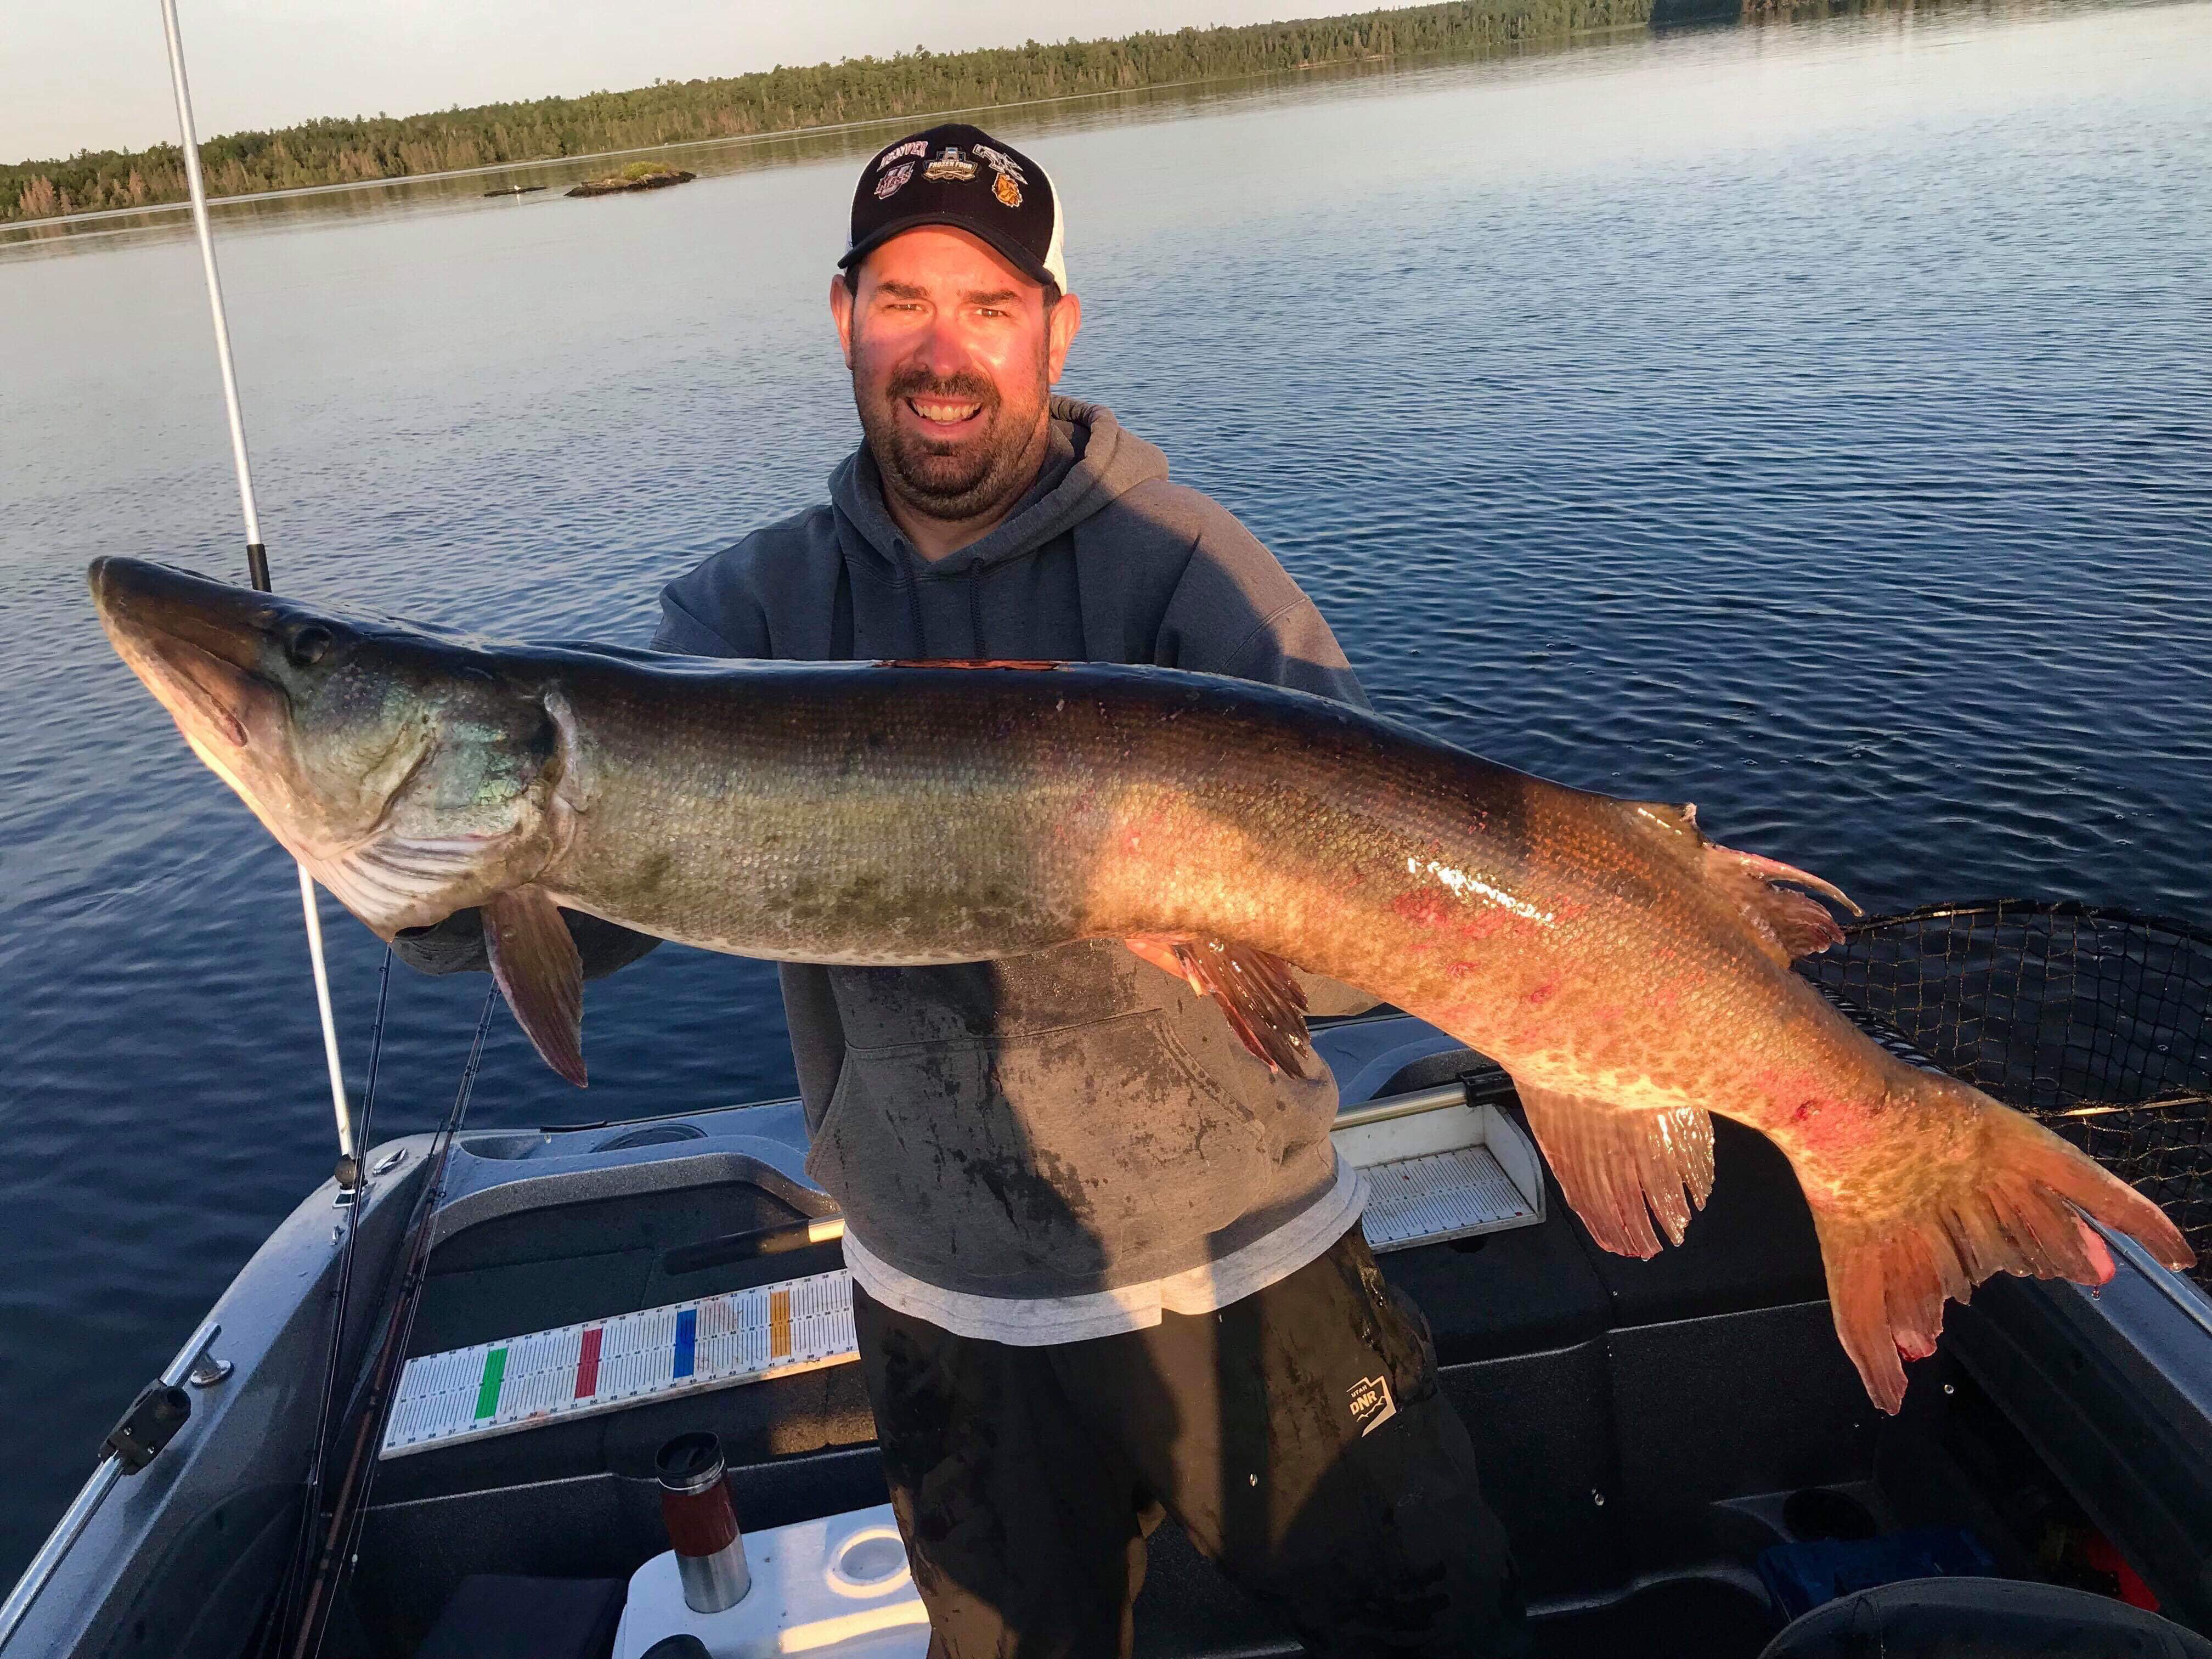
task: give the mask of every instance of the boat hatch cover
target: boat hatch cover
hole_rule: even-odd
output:
[[[1544,1181],[1534,1145],[1513,1121],[1492,1104],[1469,1105],[1458,1085],[1349,1107],[1340,1115],[1333,1139],[1340,1156],[1364,1171],[1369,1188],[1362,1225],[1371,1249],[1381,1253],[1541,1223],[1544,1218]]]

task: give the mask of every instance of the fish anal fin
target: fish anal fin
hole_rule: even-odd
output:
[[[1186,935],[1134,935],[1123,941],[1139,957],[1187,981],[1196,994],[1213,999],[1245,1047],[1273,1070],[1307,1079],[1318,1074],[1304,1018],[1306,999],[1288,963],[1269,953],[1241,945]]]
[[[580,955],[556,902],[542,888],[526,886],[501,893],[483,905],[484,932],[493,975],[518,1022],[539,1054],[556,1072],[579,1087],[586,1086],[586,1072],[581,1048],[582,975]]]
[[[1713,1178],[1713,1141],[1710,1115],[1695,1107],[1626,1109],[1549,1088],[1516,1084],[1530,1126],[1569,1202],[1600,1245],[1620,1255],[1648,1259],[1662,1248],[1654,1218],[1669,1242],[1680,1244],[1692,1216],[1711,1194]]]
[[[1054,659],[878,659],[873,665],[880,667],[965,669],[975,670],[1002,669],[1034,671],[1059,669],[1067,665],[1064,661]]]
[[[2156,1205],[2040,1125],[1945,1078],[1928,1085],[1975,1115],[1975,1126],[1947,1166],[1923,1170],[1907,1191],[1884,1202],[1808,1193],[1838,1338],[1877,1406],[1891,1414],[1901,1408],[1907,1384],[1903,1361],[1932,1354],[1942,1330],[1945,1300],[1966,1301],[1974,1285],[1998,1273],[2101,1285],[2115,1268],[2105,1240],[2081,1218],[2085,1214],[2136,1238],[2168,1267],[2186,1267],[2194,1257],[2184,1237]]]

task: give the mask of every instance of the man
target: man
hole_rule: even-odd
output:
[[[1362,1180],[1333,1152],[1334,1083],[1278,1075],[1244,1050],[1214,1006],[1117,941],[1094,941],[988,963],[905,969],[785,966],[781,980],[818,1181],[842,1206],[860,1350],[891,1492],[940,1656],[1127,1654],[1147,1534],[1164,1509],[1240,1584],[1285,1613],[1316,1651],[1478,1656],[1523,1650],[1519,1594],[1500,1528],[1480,1500],[1468,1438],[1440,1393],[1425,1325],[1381,1280],[1358,1229]],[[850,241],[828,296],[866,441],[830,477],[830,501],[757,532],[667,587],[657,648],[750,659],[1097,659],[1230,674],[1364,703],[1340,650],[1310,600],[1226,510],[1170,478],[1164,457],[1097,406],[1050,396],[1081,320],[1063,265],[1060,201],[1042,167],[974,126],[948,124],[894,143],[868,161],[854,197]],[[643,948],[602,925],[578,925],[588,965],[605,969]],[[1305,981],[1319,1012],[1365,1005],[1342,986]]]

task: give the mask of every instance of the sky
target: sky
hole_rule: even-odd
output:
[[[177,0],[200,134],[287,125],[319,116],[416,112],[446,107],[635,86],[915,49],[948,50],[1216,24],[1237,24],[1351,9],[1332,0]],[[174,140],[177,136],[158,0],[0,0],[0,163]]]

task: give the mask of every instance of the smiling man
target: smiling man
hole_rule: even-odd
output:
[[[811,1141],[808,1169],[843,1207],[857,1329],[890,1486],[940,1656],[1126,1655],[1148,1534],[1164,1513],[1321,1653],[1483,1656],[1523,1650],[1519,1593],[1501,1530],[1481,1500],[1468,1436],[1443,1396],[1420,1316],[1381,1279],[1359,1231],[1363,1181],[1333,1150],[1334,1081],[1279,1075],[1245,1050],[1212,1004],[1118,941],[1099,940],[985,963],[902,969],[785,965],[782,987]],[[755,659],[1091,659],[1248,677],[1359,703],[1362,692],[1318,611],[1256,539],[1101,407],[1051,395],[1082,319],[1066,280],[1060,196],[1038,163],[971,125],[918,132],[871,157],[854,191],[849,243],[828,294],[866,441],[831,473],[829,501],[754,532],[665,589],[659,649]],[[641,949],[578,926],[587,959],[604,969]],[[1316,1012],[1348,1012],[1367,1000],[1309,979]]]

